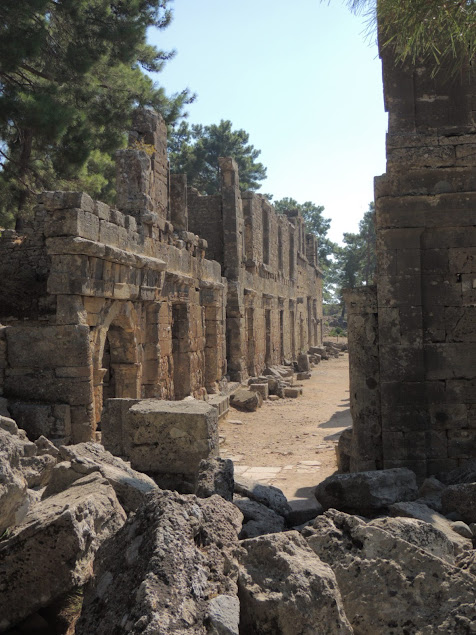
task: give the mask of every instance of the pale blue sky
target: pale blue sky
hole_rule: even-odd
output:
[[[328,4],[315,0],[191,0],[174,0],[174,21],[167,30],[150,34],[152,42],[162,49],[176,49],[177,55],[156,79],[171,93],[188,87],[197,94],[197,101],[188,108],[190,123],[217,124],[221,118],[231,120],[235,129],[244,128],[250,135],[250,142],[261,151],[260,159],[269,171],[260,191],[273,194],[276,200],[289,195],[300,203],[309,200],[325,206],[325,215],[332,218],[331,239],[341,241],[343,231],[357,231],[358,222],[373,198],[373,177],[385,172],[385,135],[388,120],[383,106],[381,66],[375,45],[365,37],[365,20],[351,14],[341,0],[333,0]]]

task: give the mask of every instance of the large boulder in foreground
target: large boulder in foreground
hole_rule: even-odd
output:
[[[43,499],[66,489],[75,481],[90,473],[99,472],[111,485],[114,489],[121,505],[127,512],[135,511],[145,500],[146,494],[158,488],[157,484],[148,476],[132,469],[126,462],[106,451],[101,444],[90,442],[86,442],[68,446],[61,446],[59,450],[60,456],[63,460],[55,466],[50,477],[50,481],[43,494]]]
[[[8,528],[22,521],[29,509],[29,499],[27,491],[28,484],[21,470],[21,461],[24,455],[24,441],[17,436],[9,432],[4,429],[0,428],[0,536]]]
[[[343,474],[334,474],[327,478],[318,485],[315,491],[315,496],[325,509],[333,508],[342,511],[360,514],[373,514],[398,501],[414,500],[417,495],[416,475],[410,470],[406,468],[396,468],[392,469]]]
[[[345,616],[342,602],[335,577],[330,567],[322,562],[312,551],[298,532],[292,531],[282,534],[273,534],[242,541],[239,558],[240,562],[239,591],[241,609],[240,632],[249,635],[292,635],[301,634],[341,635],[353,632]]]
[[[358,517],[331,510],[316,519],[312,527],[305,527],[302,533],[315,553],[333,569],[342,598],[346,615],[356,633],[370,633],[378,635],[413,633],[421,635],[432,635],[436,633],[466,634],[472,632],[476,624],[476,606],[474,602],[474,587],[476,580],[474,576],[432,554],[428,548],[424,549],[399,537],[396,531],[388,531],[378,524],[367,523]]]
[[[181,495],[176,492],[161,491],[149,494],[149,502],[138,510],[135,516],[131,517],[115,538],[99,550],[94,565],[94,580],[86,587],[82,613],[76,627],[76,635],[90,635],[98,632],[98,624],[102,635],[156,635],[160,633],[205,635],[212,614],[216,617],[216,597],[221,596],[237,597],[236,568],[233,564],[231,552],[236,547],[242,516],[236,507],[216,495],[202,500],[193,495]]]
[[[75,482],[68,490],[39,503],[27,516],[22,524],[15,528],[7,539],[0,542],[0,632],[17,623],[40,608],[46,606],[69,591],[85,583],[91,574],[94,556],[100,544],[118,530],[125,523],[126,516],[119,504],[113,489],[99,474],[93,474]]]

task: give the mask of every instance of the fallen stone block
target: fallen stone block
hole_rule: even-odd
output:
[[[462,520],[466,523],[471,523],[476,522],[476,482],[470,483],[461,483],[449,486],[442,493],[441,499],[443,512],[445,515],[455,511],[458,516],[458,519]]]
[[[304,528],[302,534],[315,553],[332,568],[340,591],[346,616],[356,633],[464,633],[466,626],[476,622],[476,607],[474,603],[474,593],[475,577],[414,544],[378,526],[366,522],[358,517],[331,510],[316,518],[313,526]]]
[[[56,458],[59,456],[59,450],[50,440],[43,436],[41,436],[35,440],[35,444],[37,448],[37,455],[43,455],[48,454]]]
[[[457,554],[472,547],[472,542],[461,536],[454,531],[451,526],[451,522],[441,514],[419,501],[409,502],[401,502],[393,504],[389,507],[388,511],[391,516],[412,518],[421,520],[431,525],[446,536],[453,546],[454,553]]]
[[[263,401],[268,399],[269,393],[269,388],[268,383],[257,383],[255,384],[250,384],[249,386],[250,390],[257,392],[261,395]]]
[[[233,462],[229,459],[224,459],[218,457],[211,459],[200,461],[197,481],[196,495],[201,498],[206,498],[216,494],[228,501],[233,502],[234,484],[234,469]]]
[[[20,462],[23,457],[24,442],[18,436],[11,434],[4,429],[0,429],[0,536],[8,528],[18,524],[23,520],[28,511],[30,504],[29,498],[27,492],[28,484],[22,472]]]
[[[315,493],[317,500],[323,505],[324,509],[332,508],[353,513],[371,514],[381,510],[398,501],[414,500],[417,493],[416,475],[406,468],[395,468],[391,469],[344,474],[333,474],[317,486]]]
[[[336,456],[338,472],[341,473],[346,473],[350,472],[350,467],[352,451],[352,439],[353,431],[351,427],[343,431],[340,436],[336,448]]]
[[[60,455],[63,460],[54,467],[48,484],[43,494],[43,499],[67,489],[73,483],[87,474],[98,472],[107,480],[114,489],[120,503],[127,513],[135,511],[145,500],[148,493],[158,489],[157,484],[147,475],[134,470],[121,459],[106,451],[102,445],[91,442],[87,442],[74,445],[60,447]]]
[[[295,527],[314,519],[324,511],[322,505],[315,499],[293,499],[288,501],[291,511],[287,514],[286,518],[288,526]]]
[[[298,532],[292,531],[286,533],[263,536],[243,541],[239,553],[240,569],[239,578],[240,600],[241,606],[240,633],[263,633],[286,635],[296,635],[296,633],[318,633],[324,635],[342,635],[353,632],[345,615],[342,599],[332,570],[315,555]]]
[[[237,547],[237,533],[241,526],[241,514],[236,507],[216,495],[202,500],[192,495],[186,496],[173,492],[161,491],[150,495],[148,503],[139,510],[112,539],[100,549],[94,562],[94,576],[86,588],[81,616],[76,626],[76,635],[90,635],[98,632],[98,624],[102,635],[143,635],[147,633],[193,633],[205,635],[208,631],[205,625],[214,606],[210,601],[219,596],[237,597],[237,569],[232,552]]]
[[[271,485],[265,485],[249,479],[240,476],[235,478],[234,489],[235,493],[241,496],[246,497],[262,504],[271,509],[281,516],[286,517],[290,513],[291,508],[285,495],[279,488]]]
[[[140,401],[130,408],[126,419],[125,444],[126,455],[130,458],[132,468],[141,471],[153,474],[155,480],[163,487],[167,486],[160,479],[171,479],[167,487],[176,487],[186,480],[194,490],[201,460],[217,457],[219,444],[218,433],[218,414],[216,409],[205,402],[197,400],[172,402],[151,399]]]
[[[218,420],[223,419],[228,414],[229,410],[230,403],[230,399],[229,395],[222,395],[219,394],[215,395],[210,395],[208,399],[207,403],[217,409],[218,416]]]
[[[448,486],[463,483],[472,483],[476,482],[476,460],[471,460],[466,462],[463,466],[450,471],[439,474],[438,477],[439,481]]]
[[[207,635],[239,635],[240,609],[240,603],[238,597],[227,595],[219,595],[208,601],[206,621]]]
[[[283,392],[285,398],[297,398],[301,396],[302,396],[303,392],[302,388],[300,387],[285,387]]]
[[[309,356],[306,354],[302,353],[297,356],[297,368],[298,372],[308,372],[310,371],[310,367]]]
[[[308,372],[298,372],[296,376],[297,381],[307,380],[311,378],[312,374],[310,371],[306,371]]]
[[[46,486],[51,476],[53,469],[57,462],[57,459],[53,456],[49,454],[44,454],[39,456],[23,457],[20,458],[20,467],[22,472],[28,483],[28,488],[34,488]]]
[[[113,489],[98,473],[76,481],[68,490],[39,503],[27,516],[22,524],[14,529],[11,535],[0,543],[0,630],[5,630],[41,608],[46,606],[69,591],[85,583],[91,575],[94,556],[100,544],[118,530],[124,523],[126,516],[117,499]]]
[[[105,448],[115,456],[126,457],[126,452],[124,445],[124,439],[126,432],[126,426],[125,422],[130,408],[140,400],[134,399],[127,399],[115,398],[113,399],[107,399],[104,404],[104,408],[101,420],[101,441]]]
[[[248,498],[235,498],[234,503],[243,515],[243,525],[238,538],[243,539],[284,531],[285,526],[285,521],[283,517],[264,505]]]
[[[256,411],[262,404],[263,400],[260,393],[250,389],[240,388],[230,396],[230,404],[235,408],[246,411]]]

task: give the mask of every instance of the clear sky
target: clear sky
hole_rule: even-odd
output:
[[[198,94],[196,102],[188,107],[190,123],[215,124],[222,119],[231,119],[234,129],[244,128],[249,134],[251,144],[262,151],[259,159],[267,168],[268,177],[259,191],[272,194],[276,200],[288,196],[302,202],[310,200],[325,207],[325,216],[333,218],[329,238],[341,242],[343,231],[357,231],[359,221],[373,199],[373,176],[385,173],[385,136],[388,115],[384,112],[380,61],[375,44],[366,37],[366,20],[351,14],[342,0],[330,0],[329,4],[315,0],[174,0],[174,21],[167,30],[150,32],[150,41],[163,50],[176,49],[177,55],[155,79],[171,93],[187,88]]]

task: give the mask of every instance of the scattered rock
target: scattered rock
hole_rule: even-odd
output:
[[[476,522],[476,482],[469,482],[452,485],[446,488],[442,494],[442,503],[443,513],[447,514],[455,511],[458,516],[458,520],[460,519],[467,523]]]
[[[240,607],[239,597],[227,595],[219,595],[208,601],[206,625],[207,623],[207,635],[239,635]]]
[[[468,525],[462,521],[453,521],[455,522],[451,522],[451,528],[458,534],[464,537],[465,538],[472,539],[473,535],[472,531]]]
[[[193,495],[181,495],[175,492],[160,491],[150,493],[148,503],[132,516],[116,536],[99,550],[94,565],[94,577],[86,588],[82,613],[76,627],[76,635],[89,635],[96,633],[100,624],[101,635],[149,635],[161,633],[189,633],[196,635],[204,635],[208,632],[205,623],[210,616],[210,600],[221,595],[236,597],[237,570],[231,552],[237,543],[237,533],[241,526],[241,514],[235,506],[216,496],[201,500]]]
[[[335,574],[348,620],[356,633],[418,633],[422,635],[431,635],[435,633],[469,633],[471,623],[476,625],[476,607],[474,603],[474,588],[476,578],[423,549],[381,528],[367,523],[360,518],[332,510],[316,518],[313,527],[305,527],[302,532],[311,547],[319,557],[331,567]]]
[[[27,492],[28,484],[21,470],[20,461],[23,456],[23,452],[24,442],[18,437],[11,434],[4,429],[0,429],[0,536],[8,528],[20,523],[27,514],[30,504],[29,498]]]
[[[159,488],[155,482],[145,474],[134,470],[125,462],[104,449],[102,445],[90,442],[60,447],[60,455],[64,460],[53,468],[50,481],[43,495],[46,498],[70,487],[72,483],[86,474],[98,472],[112,485],[121,504],[127,512],[135,511],[144,502],[146,494]]]
[[[297,355],[297,368],[298,372],[302,373],[306,373],[310,371],[309,355],[302,353]]]
[[[206,498],[216,494],[228,501],[233,502],[234,484],[234,468],[233,463],[230,459],[214,458],[215,459],[203,460],[200,462],[197,482],[196,495],[201,498]]]
[[[287,514],[286,518],[288,526],[293,527],[303,524],[315,518],[324,512],[322,505],[315,499],[296,499],[288,501],[291,508],[291,511]]]
[[[241,606],[240,632],[248,634],[266,634],[295,635],[299,633],[327,635],[341,635],[353,632],[346,618],[335,577],[330,567],[325,564],[311,551],[303,538],[295,530],[282,534],[269,535],[243,541],[239,554],[240,565],[239,584],[239,594]]]
[[[467,461],[463,466],[450,471],[438,474],[438,479],[446,485],[453,485],[463,483],[471,483],[476,482],[476,459]]]
[[[230,404],[236,409],[248,411],[256,411],[262,404],[263,400],[260,393],[250,389],[244,388],[240,388],[232,394],[230,398]]]
[[[38,455],[40,456],[20,457],[20,464],[21,470],[28,483],[28,488],[33,488],[46,486],[51,476],[53,468],[56,464],[56,458],[49,454]]]
[[[415,501],[413,502],[400,502],[389,507],[389,512],[392,516],[413,518],[418,519],[430,524],[436,529],[442,532],[449,539],[453,546],[455,554],[472,547],[471,542],[459,535],[452,529],[450,521],[442,515],[420,502]]]
[[[414,473],[406,468],[396,468],[392,469],[344,474],[333,474],[317,486],[315,493],[317,500],[323,505],[324,509],[332,508],[353,513],[371,514],[381,510],[398,501],[406,501],[415,499],[417,492],[416,477]]]
[[[251,538],[272,533],[282,532],[285,527],[285,521],[283,517],[264,505],[248,498],[235,498],[234,503],[243,515],[243,525],[239,537],[240,539]]]
[[[55,457],[59,457],[59,450],[50,440],[43,436],[40,436],[35,442],[37,449],[37,455],[41,455],[48,454]]]
[[[101,543],[116,532],[123,524],[126,517],[111,486],[98,474],[93,474],[77,481],[66,491],[41,502],[28,514],[23,523],[14,529],[9,537],[0,543],[0,630],[5,630],[72,589],[84,584],[91,574],[94,555]]]
[[[260,503],[271,509],[281,516],[286,517],[291,510],[291,508],[283,492],[277,487],[270,485],[264,485],[250,479],[240,476],[235,479],[234,491],[238,494]]]

